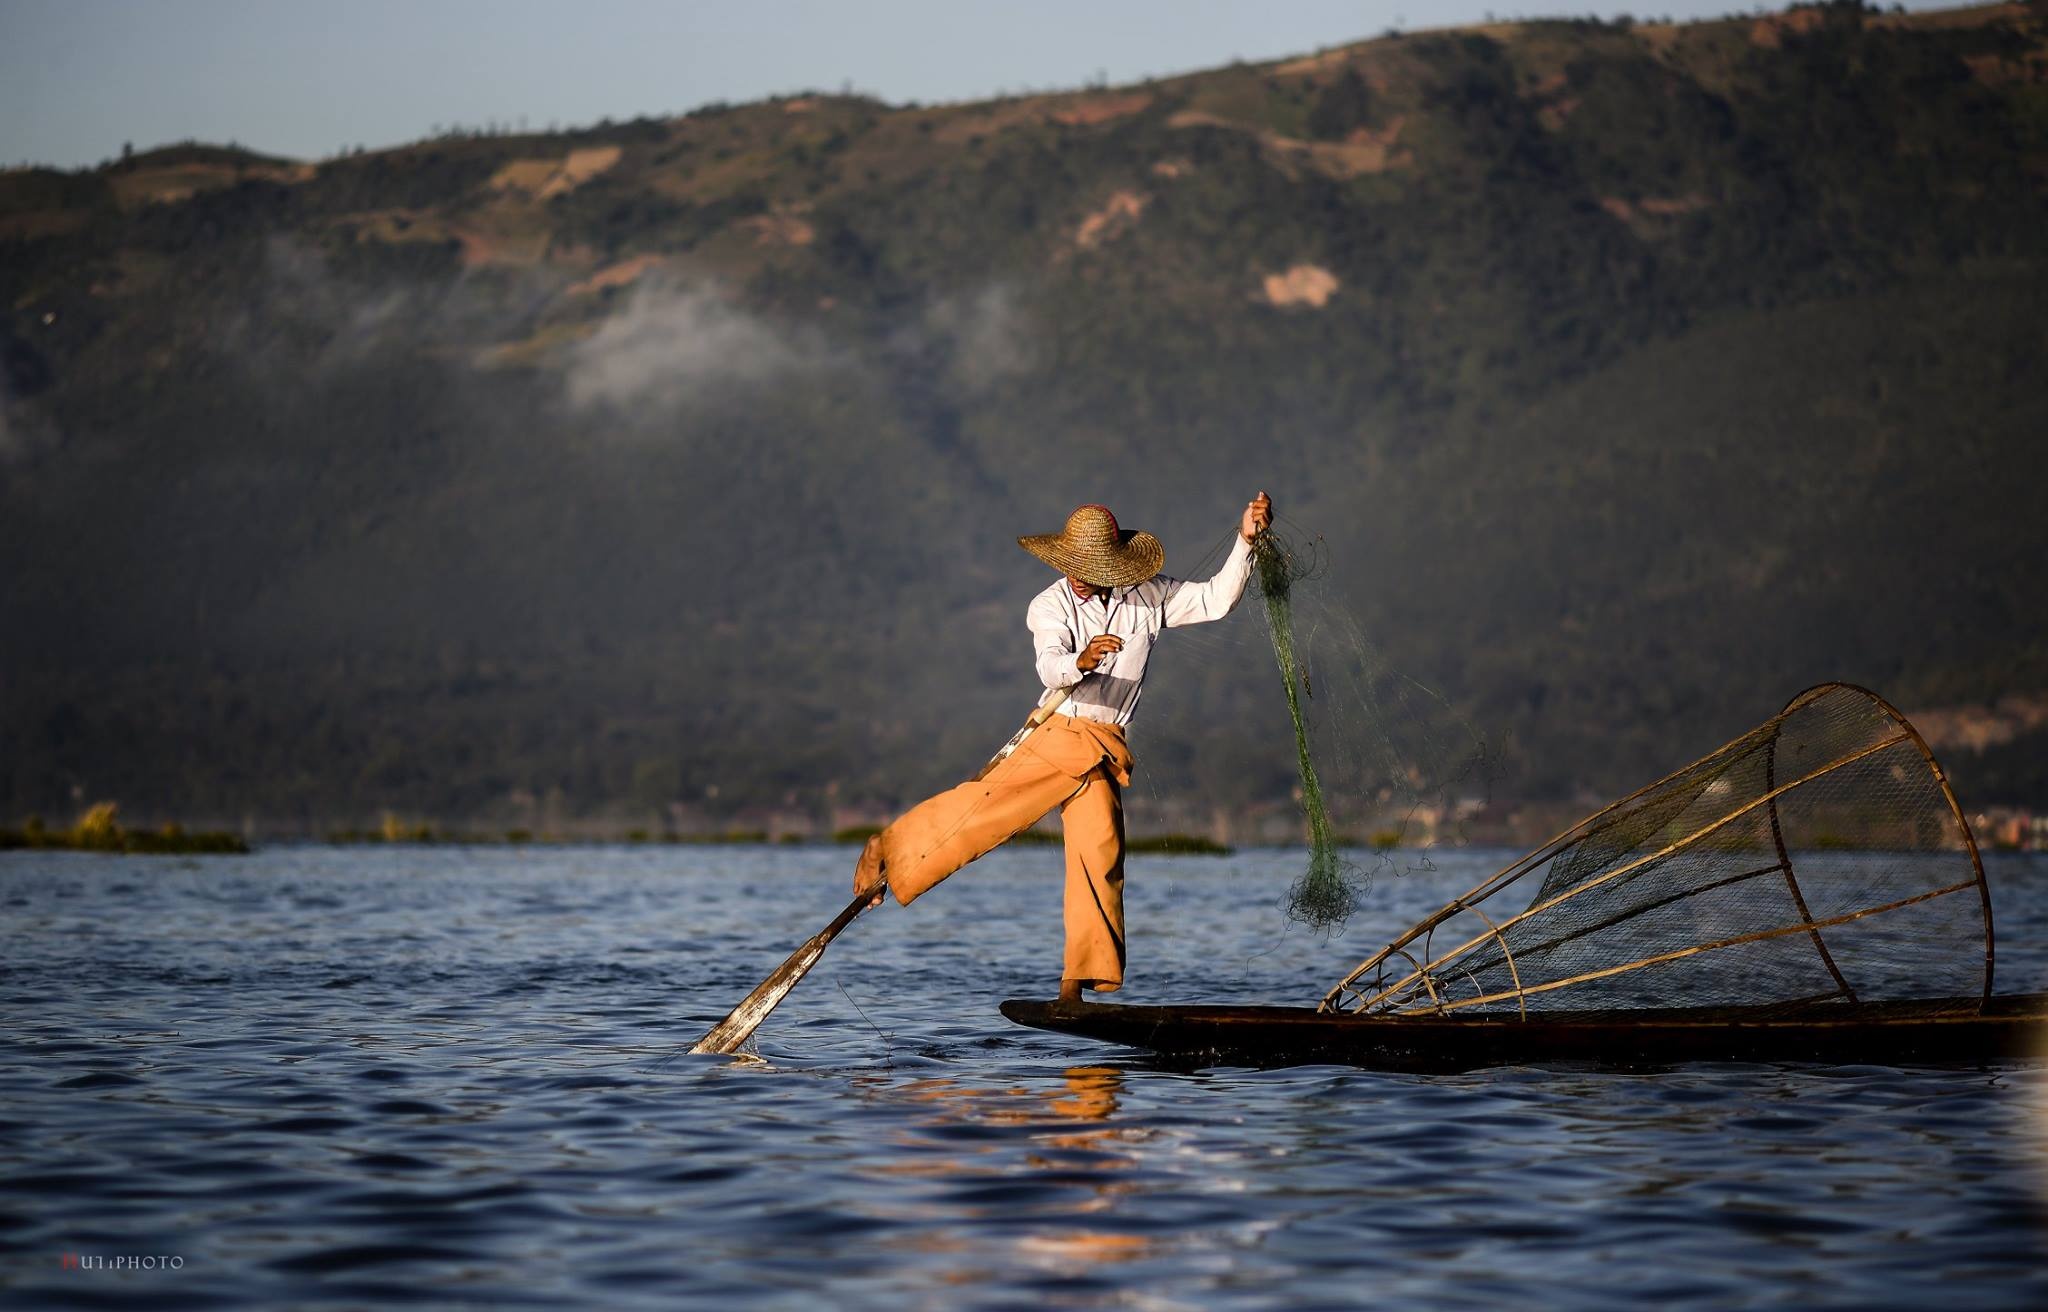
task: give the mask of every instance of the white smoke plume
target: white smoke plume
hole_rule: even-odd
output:
[[[941,294],[885,341],[862,341],[818,322],[773,317],[748,307],[725,284],[656,276],[643,279],[627,298],[571,345],[549,352],[545,364],[558,373],[563,400],[576,412],[608,411],[658,421],[801,379],[874,370],[883,354],[906,352],[943,370],[953,386],[969,396],[1031,369],[1039,358],[1032,321],[1017,287],[1001,283]],[[539,271],[497,272],[487,278],[361,281],[337,274],[322,251],[282,237],[266,246],[263,291],[221,334],[221,347],[252,374],[297,385],[362,363],[392,344],[483,359],[486,344],[534,340],[536,327],[575,307],[562,297],[562,280]],[[294,350],[283,349],[280,333],[294,338]]]
[[[1035,335],[1015,287],[999,282],[972,292],[943,297],[932,304],[925,316],[926,332],[948,347],[955,379],[971,391],[979,391],[1007,377],[1027,372],[1036,364]]]
[[[529,288],[484,285],[479,279],[388,276],[368,279],[343,275],[320,249],[296,238],[279,236],[264,244],[261,277],[249,298],[215,327],[212,348],[266,387],[295,389],[356,368],[386,349],[445,352],[454,356],[477,344],[519,335],[517,305],[533,296]]]
[[[839,354],[813,330],[779,327],[735,304],[714,288],[658,281],[639,290],[626,305],[567,353],[564,387],[572,407],[673,410],[692,403],[715,399],[737,387],[763,384],[841,364]]]

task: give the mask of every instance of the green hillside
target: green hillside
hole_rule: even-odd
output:
[[[2048,536],[2037,450],[2048,419],[2048,4],[1903,15],[1836,5],[1687,26],[1560,21],[1383,37],[1319,54],[1130,86],[930,108],[815,95],[546,136],[462,135],[306,165],[204,146],[148,152],[96,171],[0,173],[0,737],[0,817],[115,796],[127,811],[321,829],[392,811],[462,820],[603,811],[699,824],[771,808],[823,815],[881,808],[974,768],[1032,698],[1021,609],[1043,574],[1011,541],[1092,500],[1163,536],[1173,571],[1217,548],[1246,496],[1269,488],[1294,534],[1323,539],[1322,598],[1349,610],[1397,668],[1441,691],[1506,764],[1486,778],[1496,796],[1562,800],[1630,787],[1760,719],[1803,685],[1838,676],[1872,684],[1912,710],[2048,691]],[[1138,741],[1148,803],[1200,815],[1286,801],[1292,750],[1253,608],[1162,653]],[[1951,766],[1971,801],[2048,802],[2048,734]]]

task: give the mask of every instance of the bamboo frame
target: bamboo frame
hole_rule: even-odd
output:
[[[1399,1015],[1442,1013],[1515,998],[1522,1021],[1531,1019],[1527,996],[1739,944],[1806,933],[1837,989],[1820,997],[1844,997],[1853,1005],[1862,1001],[1819,931],[1976,886],[1983,914],[1983,986],[1977,1002],[1981,1013],[1992,993],[1995,950],[1988,886],[1976,841],[1946,776],[1921,735],[1894,706],[1865,687],[1830,682],[1802,691],[1769,721],[1577,822],[1427,917],[1353,969],[1326,994],[1316,1010],[1326,1013],[1379,1011]],[[1778,799],[1825,776],[1909,742],[1924,761],[1945,800],[1972,870],[1969,879],[1882,905],[1826,918],[1816,918],[1795,873],[1796,864],[1786,844]],[[1522,956],[1545,951],[1701,893],[1781,871],[1799,919],[1797,923],[1687,947],[1553,981],[1527,984],[1506,932],[1531,917],[1680,853],[1765,806],[1778,861],[1659,899],[1522,950]],[[1496,920],[1475,905],[1537,869],[1549,866],[1629,817],[1646,816],[1659,827],[1684,814],[1712,782],[1761,749],[1764,754],[1764,792],[1659,849],[1589,878],[1508,918]],[[1891,730],[1872,744],[1844,753],[1782,785],[1777,783],[1777,755],[1785,721],[1821,699],[1842,694],[1862,697]],[[1473,986],[1482,988],[1475,975],[1507,964],[1513,988],[1451,1002],[1436,988],[1444,969],[1461,969]],[[1702,775],[1700,786],[1676,812],[1660,820],[1654,809],[1624,814],[1626,807],[1691,775]],[[1433,950],[1434,929],[1468,911],[1487,927],[1446,952]],[[1474,965],[1457,960],[1491,939],[1503,954]],[[1390,984],[1386,965],[1398,953],[1410,970]],[[1426,992],[1429,1002],[1398,1009],[1402,993]],[[1406,949],[1419,938],[1426,940],[1421,963]]]
[[[1792,870],[1792,864],[1784,842],[1778,807],[1774,798],[1769,807],[1771,832],[1789,890],[1802,920],[1811,921],[1813,917]],[[1852,1003],[1857,1000],[1854,991],[1840,970],[1816,928],[1812,932],[1812,940],[1822,962]],[[1774,728],[1768,739],[1765,761],[1767,791],[1775,779],[1778,731]]]
[[[1486,923],[1501,951],[1516,986],[1515,992],[1519,999],[1524,993],[1519,970],[1511,948],[1495,923],[1477,905],[1467,905],[1464,909]],[[1527,1008],[1524,1000],[1520,1008],[1523,1018],[1526,1019]],[[1468,968],[1466,973],[1469,979],[1472,974],[1472,968]],[[1438,1010],[1448,1010],[1439,1004]]]
[[[1995,958],[1995,942],[1991,901],[1978,844],[1943,769],[1919,731],[1888,701],[1872,691],[1855,685],[1819,685],[1801,694],[1794,704],[1800,704],[1832,687],[1846,687],[1865,694],[1909,734],[1930,768],[1955,820],[1966,850],[1976,874],[1976,884],[1979,890],[1984,924],[1984,980],[1979,1002],[1980,1015],[1988,1004],[1993,990]]]
[[[1500,927],[1508,928],[1652,863],[1690,847],[1699,840],[1779,796],[1851,764],[1877,754],[1906,740],[1905,734],[1896,734],[1834,761],[1791,782],[1765,793],[1686,836],[1654,852],[1579,884],[1552,898],[1533,905],[1503,922]],[[1488,935],[1480,935],[1425,964],[1422,971],[1427,972],[1485,940]],[[1362,1006],[1367,1009],[1409,981],[1404,979],[1388,990],[1365,1001]]]

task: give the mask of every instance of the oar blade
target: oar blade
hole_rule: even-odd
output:
[[[861,894],[831,924],[800,946],[766,979],[745,997],[729,1014],[690,1049],[691,1054],[729,1054],[737,1049],[820,959],[831,940],[869,904],[870,894]]]
[[[727,1054],[738,1048],[822,956],[826,940],[822,934],[807,941],[766,980],[741,1001],[725,1019],[711,1029],[690,1051],[694,1054]]]

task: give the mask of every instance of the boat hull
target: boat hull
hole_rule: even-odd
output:
[[[1928,1014],[1931,1003],[1846,1009],[1831,1015],[1759,1018],[1701,1011],[1490,1019],[1435,1017],[1360,1017],[1300,1008],[1257,1006],[1144,1006],[1011,1000],[1000,1006],[1006,1018],[1027,1026],[1150,1050],[1179,1066],[1271,1066],[1341,1064],[1381,1070],[1443,1072],[1504,1065],[1583,1063],[1622,1067],[1658,1067],[1693,1061],[1732,1061],[1904,1065],[2024,1061],[2048,1058],[2048,994],[1991,997],[1980,1011]]]

